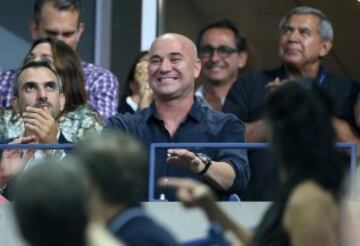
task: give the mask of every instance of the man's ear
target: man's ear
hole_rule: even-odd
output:
[[[243,68],[247,65],[248,57],[248,53],[245,51],[241,51],[243,52],[239,52],[238,55],[238,69],[242,69]]]
[[[322,57],[326,56],[328,54],[332,47],[332,42],[328,40],[324,40],[326,41],[321,41],[321,42],[320,46],[321,45],[320,49],[319,56]]]
[[[33,41],[34,40],[40,37],[39,28],[36,22],[34,21],[36,20],[31,20],[29,24],[29,30],[32,36]]]
[[[194,69],[194,77],[195,79],[199,77],[200,73],[202,67],[200,59],[196,58]]]
[[[62,93],[60,93],[60,99],[59,97],[60,103],[60,111],[62,112],[64,109],[66,101],[65,95]]]
[[[81,37],[82,34],[85,28],[85,26],[84,22],[80,22],[78,27],[77,36],[77,43],[80,41]]]

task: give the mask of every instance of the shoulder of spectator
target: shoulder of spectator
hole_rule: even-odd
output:
[[[298,185],[293,191],[289,199],[284,213],[284,217],[283,222],[286,228],[291,229],[300,228],[304,226],[308,226],[314,227],[315,225],[319,225],[319,223],[323,223],[327,220],[329,221],[333,220],[337,218],[337,206],[335,201],[331,193],[327,191],[311,180]]]

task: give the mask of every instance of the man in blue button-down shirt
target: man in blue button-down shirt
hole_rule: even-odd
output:
[[[244,142],[244,126],[241,120],[230,114],[217,113],[207,107],[201,105],[194,97],[194,81],[199,75],[201,66],[194,43],[186,37],[178,34],[164,34],[156,39],[152,44],[150,51],[149,76],[150,86],[154,92],[154,102],[149,108],[139,111],[134,114],[117,115],[109,119],[107,126],[111,128],[117,128],[140,139],[147,149],[151,143],[156,142]],[[179,149],[169,149],[165,151],[158,151],[156,157],[155,177],[168,176],[174,176],[191,177],[202,181],[213,187],[220,199],[225,199],[230,193],[237,192],[246,187],[249,177],[249,170],[246,152],[242,150],[200,149],[193,150]],[[172,199],[173,194],[165,192],[168,199]]]

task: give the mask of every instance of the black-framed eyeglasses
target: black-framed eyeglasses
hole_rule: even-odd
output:
[[[209,45],[204,45],[206,46],[201,46],[199,49],[199,53],[200,57],[210,57],[213,55],[216,50],[217,52],[217,54],[222,58],[226,58],[232,54],[233,53],[238,52],[238,49],[226,46],[213,47]]]

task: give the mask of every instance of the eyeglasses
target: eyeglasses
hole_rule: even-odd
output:
[[[210,57],[215,53],[213,52],[217,51],[217,54],[222,58],[226,58],[232,54],[233,53],[238,52],[238,49],[226,46],[213,47],[209,45],[205,45],[207,46],[201,46],[199,49],[199,53],[202,58],[206,58]]]

